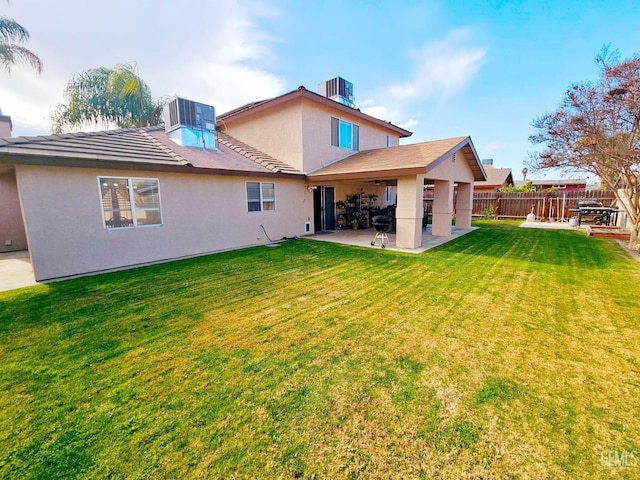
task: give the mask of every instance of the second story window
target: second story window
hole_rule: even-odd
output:
[[[359,126],[339,119],[332,116],[331,121],[331,145],[350,150],[359,151]]]
[[[392,147],[393,145],[393,137],[389,135],[387,135],[387,147]]]

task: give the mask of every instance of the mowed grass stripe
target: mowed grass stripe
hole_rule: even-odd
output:
[[[0,294],[0,332],[2,336],[0,374],[0,473],[19,478],[200,478],[588,478],[609,475],[632,478],[633,470],[603,468],[599,460],[602,450],[639,450],[639,354],[637,321],[640,268],[614,242],[589,238],[578,233],[518,229],[513,222],[477,222],[481,229],[420,255],[341,246],[301,239],[272,248],[259,247],[63,282]]]

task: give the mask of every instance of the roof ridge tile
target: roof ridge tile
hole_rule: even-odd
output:
[[[175,159],[175,160],[185,164],[189,162],[177,153],[172,150],[167,146],[163,144],[158,140],[147,132],[149,130],[141,129],[137,131],[143,136],[151,141],[155,146]]]

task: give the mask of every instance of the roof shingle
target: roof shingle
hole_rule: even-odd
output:
[[[70,163],[74,166],[81,166],[83,162],[101,161],[113,163],[135,163],[150,166],[157,165],[181,167],[191,167],[212,170],[242,173],[291,174],[303,175],[296,169],[225,134],[217,132],[218,141],[217,150],[206,150],[178,145],[167,136],[163,126],[155,127],[136,128],[30,137],[0,138],[0,159],[10,160],[15,157],[39,159],[39,164],[45,162],[52,165]]]
[[[308,175],[311,180],[316,180],[341,177],[345,179],[374,175],[378,178],[386,173],[390,175],[426,173],[429,166],[433,165],[447,157],[456,151],[462,149],[465,157],[474,173],[476,179],[485,179],[484,173],[475,153],[469,137],[456,137],[454,138],[362,151],[313,172]]]

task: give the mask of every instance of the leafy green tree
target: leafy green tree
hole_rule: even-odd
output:
[[[532,125],[538,132],[529,137],[533,144],[541,146],[542,150],[532,153],[532,164],[533,168],[558,168],[595,174],[606,188],[615,194],[618,206],[624,210],[629,220],[631,233],[629,246],[637,250],[640,245],[640,55],[621,62],[617,52],[610,52],[606,46],[595,59],[600,71],[599,80],[594,83],[581,83],[570,86],[557,110],[537,118]]]
[[[56,133],[86,127],[101,126],[105,128],[115,127],[120,128],[137,127],[157,124],[159,102],[154,102],[149,87],[138,75],[135,65],[122,63],[110,68],[100,67],[77,74],[67,83],[64,93],[67,103],[58,105],[53,111],[51,118],[52,131]]]
[[[38,74],[41,73],[43,66],[41,59],[34,53],[27,49],[24,45],[29,39],[29,32],[22,26],[13,20],[4,16],[0,16],[0,63],[8,73],[11,71],[11,67],[20,62],[28,64],[35,69]]]

